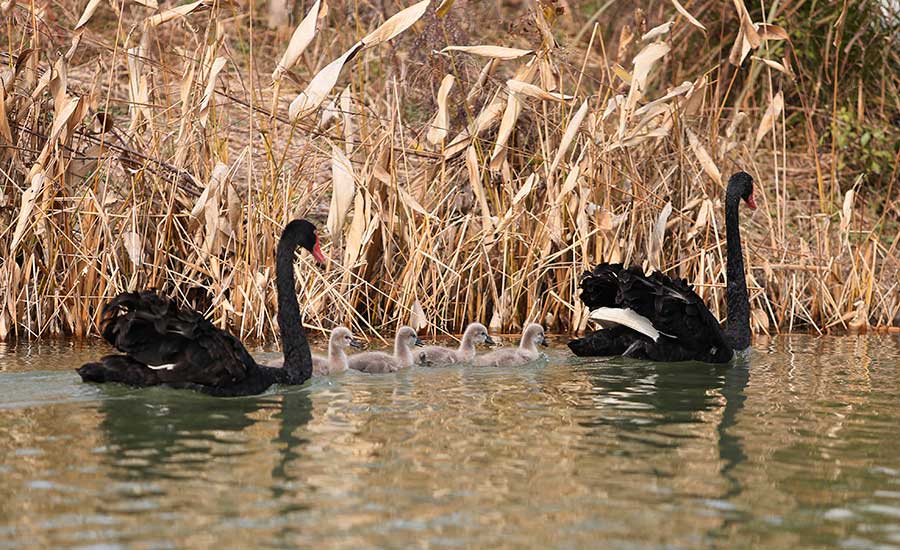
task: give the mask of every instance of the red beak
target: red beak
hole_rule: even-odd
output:
[[[746,201],[750,209],[755,210],[757,207],[753,194],[751,194],[747,199]]]
[[[312,254],[314,258],[318,263],[323,265],[326,264],[326,258],[322,251],[321,252],[318,236],[316,236],[316,240],[312,250]]]

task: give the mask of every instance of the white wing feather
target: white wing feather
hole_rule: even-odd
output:
[[[643,316],[628,308],[614,308],[602,307],[592,311],[589,319],[600,322],[608,322],[628,327],[638,332],[647,336],[656,342],[661,334],[652,324],[650,320]]]

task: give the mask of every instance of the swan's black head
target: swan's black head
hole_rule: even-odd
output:
[[[293,244],[303,247],[310,252],[318,263],[324,264],[326,259],[320,248],[319,241],[315,226],[310,222],[304,219],[292,220],[284,229],[281,238],[281,242]]]
[[[753,178],[747,173],[742,171],[733,174],[729,180],[727,194],[731,195],[736,194],[747,203],[748,207],[755,210],[756,206],[755,200],[753,194]]]

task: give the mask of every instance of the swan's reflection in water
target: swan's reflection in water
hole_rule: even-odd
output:
[[[509,369],[415,369],[381,377],[349,373],[251,398],[218,399],[165,389],[98,388],[79,384],[69,372],[14,372],[0,377],[0,503],[0,538],[19,546],[209,546],[248,547],[322,546],[331,548],[410,547],[573,548],[740,547],[747,539],[772,547],[892,546],[900,530],[900,461],[890,444],[900,417],[897,339],[871,337],[856,339],[792,337],[760,342],[750,359],[729,368],[690,364],[662,365],[626,360],[586,361],[551,350],[549,363]]]

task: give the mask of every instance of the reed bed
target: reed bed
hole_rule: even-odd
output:
[[[758,211],[741,213],[755,331],[767,333],[801,329],[821,332],[891,325],[900,313],[896,155],[878,159],[879,174],[842,161],[843,87],[855,86],[850,123],[877,109],[882,119],[898,112],[897,79],[886,71],[875,93],[860,81],[842,83],[841,46],[854,39],[832,22],[830,67],[806,66],[794,47],[790,23],[802,2],[744,7],[743,3],[680,2],[608,3],[538,1],[525,4],[436,0],[407,4],[343,0],[300,2],[291,28],[269,29],[260,4],[205,0],[177,6],[146,0],[64,6],[10,1],[0,5],[6,24],[0,104],[0,339],[96,334],[103,302],[120,291],[151,287],[190,303],[245,338],[267,339],[276,335],[273,251],[281,227],[295,216],[318,222],[330,265],[320,270],[300,254],[298,291],[310,328],[326,330],[340,322],[372,335],[390,334],[401,321],[433,334],[459,331],[468,321],[481,320],[498,332],[515,332],[532,319],[559,333],[585,330],[588,318],[578,298],[579,275],[601,260],[635,263],[690,280],[720,318],[724,316],[724,183],[740,168],[755,176]],[[896,47],[884,63],[896,63]]]

